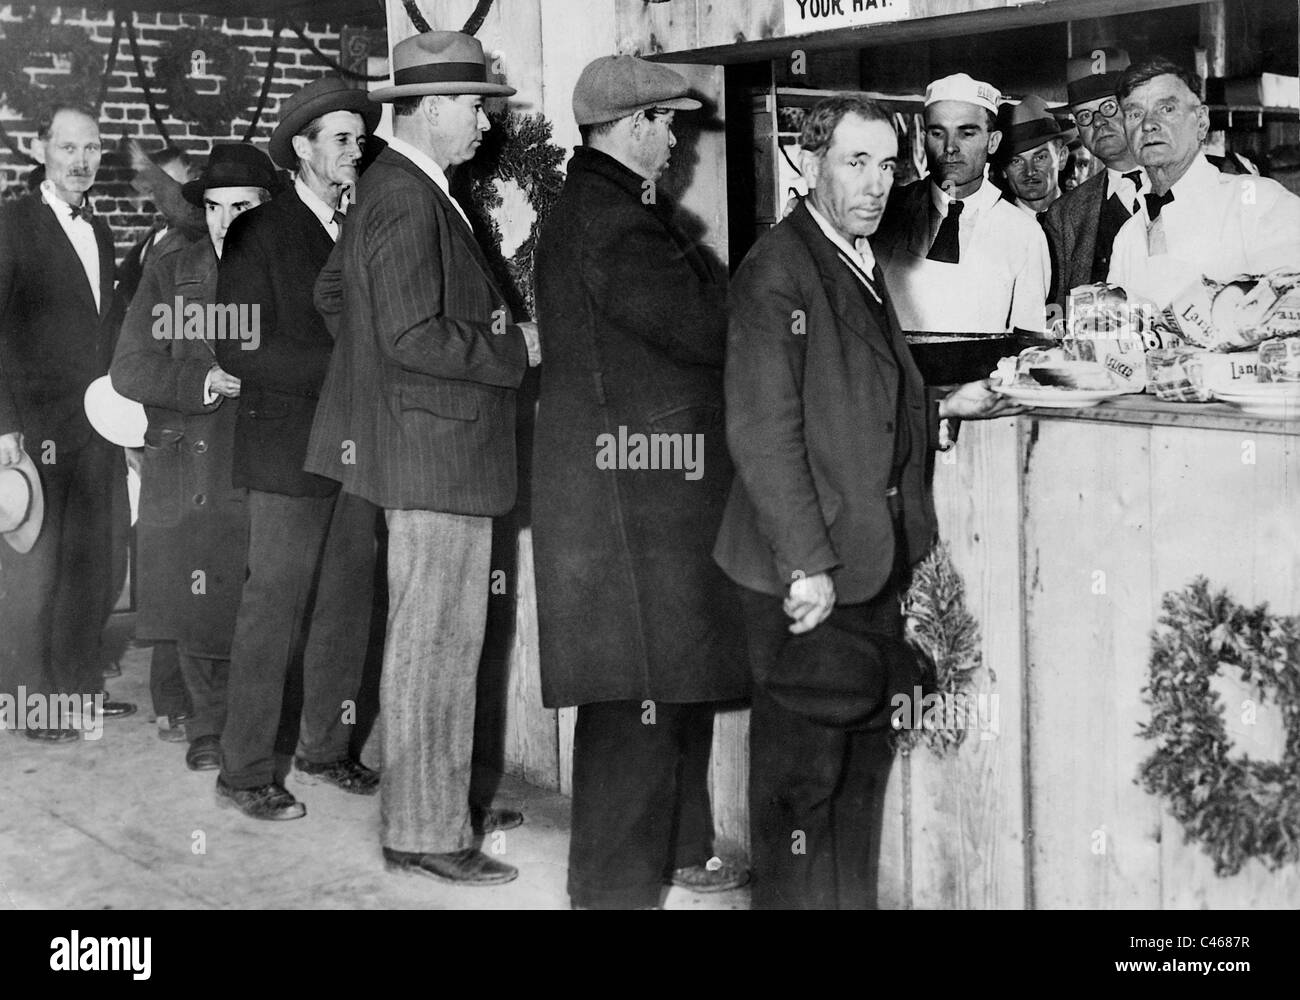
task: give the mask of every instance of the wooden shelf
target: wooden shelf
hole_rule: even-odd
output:
[[[1237,105],[1211,104],[1207,106],[1212,118],[1216,116],[1221,120],[1226,116],[1227,128],[1242,127],[1252,127],[1248,124],[1238,124],[1243,117],[1248,123],[1253,117],[1253,128],[1262,128],[1265,121],[1291,121],[1300,122],[1300,109],[1252,105]]]

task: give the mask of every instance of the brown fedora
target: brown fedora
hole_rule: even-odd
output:
[[[331,74],[314,81],[294,93],[287,101],[283,109],[281,119],[270,139],[269,152],[276,165],[289,170],[297,169],[297,158],[292,147],[292,138],[300,133],[316,118],[334,111],[349,111],[362,115],[368,135],[373,132],[382,115],[382,109],[370,100],[366,91],[349,86],[341,77]]]
[[[432,31],[416,35],[399,42],[393,49],[393,85],[375,90],[370,95],[371,101],[388,102],[407,96],[473,94],[507,96],[517,93],[514,87],[488,82],[482,45],[475,37],[460,32]]]
[[[39,475],[29,455],[24,451],[18,465],[0,470],[0,536],[18,553],[30,552],[40,533],[44,515],[44,498]]]

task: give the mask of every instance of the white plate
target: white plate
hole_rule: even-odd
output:
[[[1289,420],[1300,419],[1300,383],[1249,383],[1228,389],[1216,388],[1212,390],[1216,398],[1237,407],[1248,414],[1267,418]]]
[[[1231,386],[1211,387],[1211,391],[1218,397],[1228,400],[1271,400],[1300,399],[1300,383],[1284,382],[1271,382],[1269,383],[1241,383]]]
[[[1129,390],[1121,388],[1087,390],[1050,387],[1013,386],[996,386],[996,391],[1019,403],[1029,406],[1047,408],[1083,408],[1095,406],[1104,401],[1118,396],[1128,394]]]

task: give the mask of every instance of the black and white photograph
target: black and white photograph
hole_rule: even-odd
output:
[[[1065,943],[1116,982],[1170,974],[1239,983],[1266,968],[1265,942],[1233,914],[1300,910],[1300,2],[1271,0],[133,0],[0,4],[0,912],[36,935],[21,962],[36,972],[173,983],[161,933],[226,934],[229,911],[331,911],[352,922],[378,911],[761,910],[1057,911],[1110,916],[1108,938]],[[90,911],[139,911],[120,937]]]

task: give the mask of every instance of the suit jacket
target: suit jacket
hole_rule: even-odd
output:
[[[927,480],[938,433],[937,403],[924,387],[886,292],[882,292],[888,329],[882,329],[866,306],[860,283],[802,204],[752,248],[731,283],[726,377],[727,439],[737,473],[713,554],[732,580],[755,591],[780,596],[795,576],[831,572],[839,604],[867,602],[885,587],[895,563],[895,539],[887,499],[898,415],[908,421],[911,446],[901,479],[908,564],[921,560],[938,530]],[[879,266],[873,275],[878,289],[885,289]]]
[[[435,182],[409,159],[388,147],[363,174],[342,237],[318,282],[317,304],[338,335],[310,438],[306,469],[339,480],[344,489],[387,509],[417,509],[485,516],[505,514],[516,497],[515,396],[527,368],[526,344],[470,228]]]
[[[1104,170],[1060,198],[1050,206],[1042,222],[1048,239],[1052,262],[1052,282],[1048,299],[1064,310],[1069,291],[1077,286],[1091,283],[1099,222],[1107,187],[1107,175]]]
[[[216,355],[223,369],[241,379],[233,470],[233,485],[292,496],[328,496],[338,488],[335,482],[304,472],[303,465],[313,417],[334,342],[313,302],[314,282],[335,245],[328,232],[291,186],[274,199],[239,216],[228,229],[218,272],[217,301],[259,308],[260,345],[248,350],[238,339],[216,340]]]
[[[207,236],[206,231],[200,234],[184,229],[173,227],[157,244],[153,243],[155,236],[166,227],[166,223],[156,223],[127,253],[117,267],[117,290],[124,309],[129,306],[139,287],[145,267],[175,247],[183,247]]]
[[[83,396],[88,384],[108,371],[120,315],[114,290],[114,245],[108,226],[97,216],[91,221],[99,249],[99,309],[75,248],[39,191],[0,207],[0,434],[22,431],[29,451],[35,456],[46,440],[55,442],[57,451],[73,451],[83,446],[94,434],[84,413]]]

